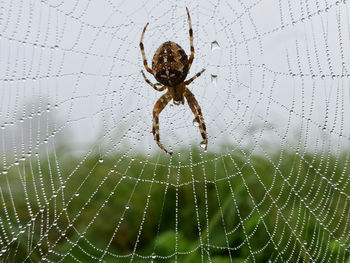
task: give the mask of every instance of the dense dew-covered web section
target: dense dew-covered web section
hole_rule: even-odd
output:
[[[236,0],[211,1],[37,0],[0,0],[0,262],[350,262],[350,237],[349,145],[350,135],[350,7],[348,1]],[[154,105],[163,93],[155,90],[145,82],[140,72],[144,68],[139,43],[143,27],[150,22],[143,41],[149,66],[155,51],[165,41],[175,41],[190,55],[190,42],[186,6],[190,11],[193,29],[195,55],[188,79],[205,67],[205,72],[188,86],[195,96],[202,110],[208,133],[208,150],[203,150],[198,125],[188,105],[176,105],[171,101],[160,115],[160,141],[174,153],[171,157],[159,149],[152,136],[152,112]],[[155,84],[155,78],[146,72],[148,78]]]

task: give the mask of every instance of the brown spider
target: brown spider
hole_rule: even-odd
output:
[[[186,6],[188,18],[191,53],[189,59],[188,58],[185,52],[179,45],[172,41],[168,41],[162,44],[156,51],[152,60],[152,69],[148,67],[143,44],[143,40],[146,29],[149,23],[146,24],[143,30],[140,41],[140,47],[143,59],[144,66],[148,72],[152,74],[163,86],[159,88],[149,80],[148,80],[143,71],[141,72],[146,82],[158,91],[168,90],[156,103],[153,110],[153,126],[152,131],[155,140],[159,147],[169,154],[173,153],[168,151],[164,147],[160,142],[159,131],[159,115],[172,98],[175,105],[184,104],[184,96],[186,97],[188,104],[192,111],[199,126],[200,132],[203,139],[202,143],[206,151],[208,142],[206,128],[200,107],[192,92],[185,86],[188,85],[205,71],[205,68],[188,80],[184,81],[188,73],[194,58],[193,33],[189,11]]]

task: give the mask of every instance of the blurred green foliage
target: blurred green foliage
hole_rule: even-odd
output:
[[[67,149],[62,148],[51,154],[34,155],[11,167],[0,179],[1,192],[1,239],[6,249],[0,258],[7,262],[38,262],[44,257],[53,262],[94,262],[103,257],[104,262],[153,262],[254,262],[287,262],[320,262],[326,258],[329,262],[348,261],[349,208],[347,183],[348,179],[348,153],[334,155],[330,152],[315,154],[289,152],[283,149],[268,153],[226,147],[221,153],[204,153],[198,150],[180,151],[171,158],[163,153],[144,155],[117,154],[102,157],[98,154],[92,153],[84,157],[67,154]]]

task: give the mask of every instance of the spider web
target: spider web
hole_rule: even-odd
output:
[[[0,257],[2,262],[303,262],[349,262],[350,205],[349,200],[349,122],[346,117],[350,112],[349,78],[350,37],[349,6],[347,1],[301,1],[281,0],[172,2],[168,1],[117,1],[1,0],[0,5],[0,142],[1,154],[0,197]],[[140,36],[146,22],[151,22],[143,40],[149,64],[157,47],[167,40],[175,41],[189,53],[188,21],[185,9],[186,5],[191,13],[194,35],[195,58],[188,78],[206,67],[206,72],[189,86],[202,108],[209,139],[208,152],[200,148],[201,136],[188,105],[174,106],[171,102],[160,115],[160,137],[164,146],[175,153],[169,157],[156,146],[151,131],[153,106],[161,94],[145,83],[140,72],[143,66],[139,45]]]

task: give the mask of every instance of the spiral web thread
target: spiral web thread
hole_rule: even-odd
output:
[[[350,29],[348,1],[305,1],[277,0],[193,2],[151,1],[97,1],[1,0],[0,5],[0,137],[1,159],[0,192],[0,259],[6,262],[237,262],[349,262],[350,207],[349,198],[349,130]],[[188,106],[174,106],[171,102],[160,116],[160,137],[165,146],[175,152],[172,157],[159,150],[153,140],[151,130],[153,105],[161,95],[145,83],[140,72],[143,66],[139,45],[141,31],[146,22],[150,22],[144,42],[149,64],[157,47],[167,40],[178,42],[189,55],[189,42],[186,6],[190,9],[194,33],[195,57],[189,77],[206,67],[206,72],[189,86],[201,105],[209,136],[208,152],[201,148],[198,126]]]

